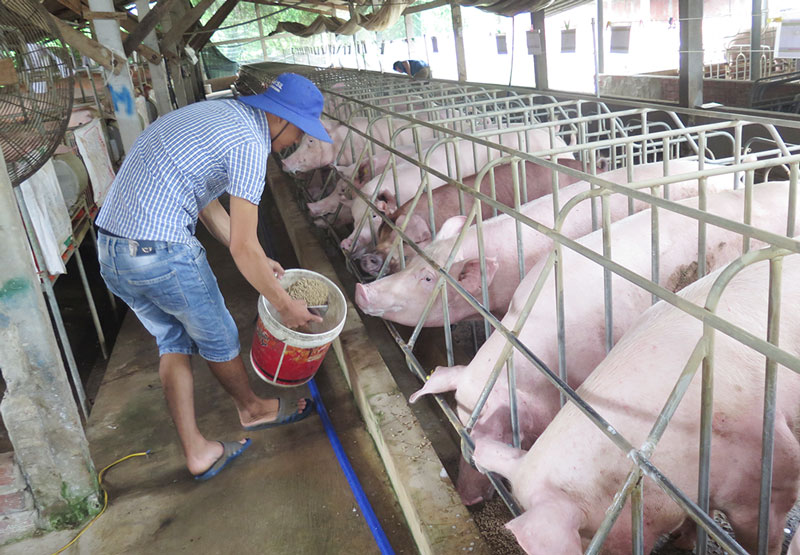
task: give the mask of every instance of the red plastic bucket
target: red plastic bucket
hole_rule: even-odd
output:
[[[279,313],[262,295],[259,299],[258,310],[259,317],[254,334],[250,356],[254,371],[261,379],[277,386],[290,387],[304,384],[315,375],[331,344],[343,327],[346,315],[346,302],[344,296],[335,284],[326,277],[312,271],[300,269],[286,270],[280,284],[285,289],[301,278],[317,279],[325,283],[329,288],[328,301],[329,307],[322,323],[309,324],[307,333],[288,328],[282,324]]]

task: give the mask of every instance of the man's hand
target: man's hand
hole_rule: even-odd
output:
[[[280,264],[268,258],[259,244],[257,236],[258,207],[243,198],[230,196],[230,244],[229,248],[235,263],[246,280],[277,309],[287,327],[296,327],[312,322],[321,322],[322,318],[309,312],[305,306],[305,302],[292,299],[279,283],[278,278],[285,272]]]
[[[290,328],[302,326],[310,321],[319,322],[323,320],[321,317],[312,314],[306,309],[306,301],[291,299],[285,310],[279,311],[284,325]]]

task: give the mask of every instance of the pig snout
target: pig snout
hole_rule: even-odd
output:
[[[371,252],[363,255],[360,259],[359,263],[362,270],[367,274],[373,276],[377,275],[383,265],[384,259],[379,253]]]
[[[490,500],[494,493],[494,488],[489,480],[489,478],[471,466],[467,461],[462,458],[459,465],[459,473],[457,481],[456,488],[462,502],[466,506],[471,506],[484,501]]]
[[[365,312],[369,313],[370,304],[369,299],[369,292],[367,287],[361,283],[357,283],[355,287],[355,296],[356,304]]]
[[[340,246],[343,250],[349,251],[351,248],[353,244],[353,240],[352,236],[347,237],[341,241]]]
[[[293,174],[297,173],[298,169],[291,156],[282,160],[282,164],[284,171],[288,173]]]
[[[402,311],[403,307],[401,303],[391,303],[392,299],[397,296],[385,291],[376,291],[372,289],[370,285],[360,284],[356,284],[355,297],[356,303],[361,310],[365,313],[372,316],[382,317],[387,312]]]
[[[307,203],[307,207],[311,216],[317,218],[331,213],[335,210],[331,208],[331,203],[327,198],[311,203]]]

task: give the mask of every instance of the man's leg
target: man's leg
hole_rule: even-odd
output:
[[[170,413],[179,435],[189,471],[195,475],[201,474],[211,467],[214,463],[223,453],[223,447],[218,441],[209,441],[204,438],[198,429],[195,416],[194,402],[193,379],[189,355],[172,353],[161,355],[159,366],[159,374]]]
[[[234,359],[224,362],[217,362],[207,361],[210,369],[223,387],[232,397],[236,406],[242,426],[248,427],[272,421],[277,418],[279,404],[277,399],[263,399],[257,396],[250,386],[241,355],[237,355]],[[298,413],[305,409],[306,401],[302,398],[297,401]]]

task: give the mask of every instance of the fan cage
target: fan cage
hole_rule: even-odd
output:
[[[0,0],[0,145],[12,183],[16,186],[34,173],[50,158],[63,137],[70,116],[74,92],[74,72],[71,53],[62,41],[58,32],[42,8],[26,0]]]

